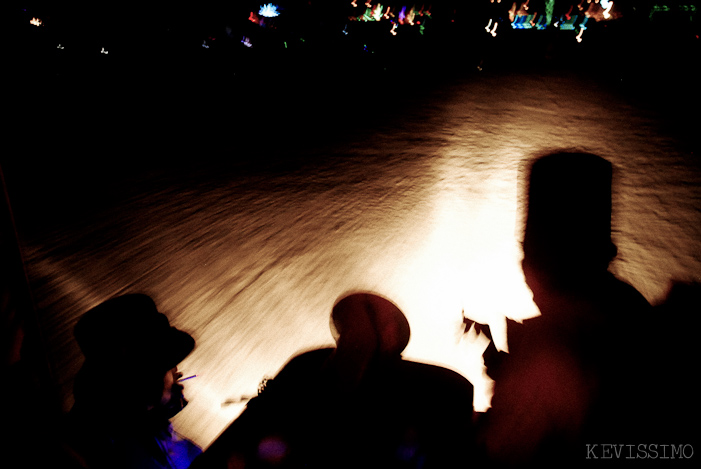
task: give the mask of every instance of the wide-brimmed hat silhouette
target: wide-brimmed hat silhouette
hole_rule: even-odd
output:
[[[164,372],[173,368],[192,352],[195,346],[195,339],[189,334],[171,326],[167,317],[158,311],[155,303],[149,296],[142,294],[126,294],[108,300],[90,310],[81,317],[74,330],[75,337],[87,361],[93,365],[116,366],[126,366]]]
[[[365,345],[371,347],[377,347],[377,352],[386,356],[399,356],[408,344],[410,337],[410,327],[406,317],[396,304],[385,298],[371,292],[352,292],[339,298],[333,308],[331,318],[331,330],[337,342],[341,336],[351,336],[357,346]]]

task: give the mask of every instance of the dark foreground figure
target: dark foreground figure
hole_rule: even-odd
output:
[[[111,299],[92,309],[81,318],[75,328],[75,336],[85,356],[85,361],[76,378],[74,388],[75,404],[68,417],[64,435],[65,450],[71,454],[77,467],[92,469],[186,469],[200,452],[199,448],[173,431],[169,420],[186,405],[177,365],[194,349],[195,341],[190,335],[171,326],[166,316],[158,311],[152,299],[146,295],[130,294]]]
[[[409,341],[409,324],[402,312],[390,301],[370,293],[355,293],[342,298],[333,308],[332,323],[338,347],[310,351],[293,358],[248,406],[242,414],[193,464],[193,468],[263,468],[272,467],[295,468],[443,468],[462,467],[473,456],[474,436],[472,424],[473,386],[461,375],[440,367],[403,360],[401,354]]]
[[[509,353],[498,352],[490,345],[485,356],[488,372],[495,381],[494,397],[481,436],[491,462],[506,465],[542,463],[587,463],[587,445],[648,443],[655,440],[655,419],[658,394],[654,376],[662,370],[653,367],[655,335],[658,329],[653,321],[653,309],[640,293],[608,271],[609,264],[618,252],[611,238],[611,199],[612,167],[609,162],[595,155],[576,153],[561,153],[538,158],[529,168],[527,217],[523,245],[523,271],[541,315],[521,322],[509,321],[507,329]]]

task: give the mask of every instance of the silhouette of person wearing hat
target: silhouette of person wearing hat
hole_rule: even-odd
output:
[[[609,272],[607,268],[618,252],[611,238],[611,199],[612,165],[601,157],[583,153],[555,153],[536,159],[529,167],[527,216],[523,244],[524,256],[522,266],[526,282],[540,311],[540,316],[519,322],[509,320],[507,328],[508,354],[496,351],[492,343],[485,353],[487,372],[495,381],[494,394],[480,438],[491,462],[509,465],[540,462],[582,460],[586,455],[586,443],[639,443],[637,429],[644,428],[640,419],[651,412],[651,400],[644,379],[645,327],[651,323],[652,307],[638,291]]]
[[[182,469],[188,467],[201,450],[193,443],[174,432],[169,420],[186,405],[177,365],[195,348],[195,341],[189,334],[171,326],[166,316],[159,312],[151,297],[140,294],[128,294],[108,300],[89,311],[80,318],[74,330],[75,337],[85,357],[85,362],[76,377],[74,385],[75,403],[69,414],[67,444],[78,460],[88,468],[107,468]]]
[[[313,350],[294,357],[207,450],[194,464],[193,468],[247,467],[256,468],[276,467],[293,468],[437,468],[458,467],[471,457],[474,438],[472,419],[473,387],[464,377],[446,368],[404,360],[401,355],[410,338],[409,323],[398,307],[387,299],[371,293],[359,292],[344,296],[332,307],[331,326],[337,347]]]

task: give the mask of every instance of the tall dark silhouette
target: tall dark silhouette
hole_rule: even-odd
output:
[[[682,444],[690,444],[694,448],[699,448],[699,433],[697,429],[700,416],[698,389],[696,383],[698,333],[701,323],[701,283],[676,281],[672,284],[664,301],[655,306],[655,321],[648,336],[655,352],[650,358],[650,369],[655,370],[656,376],[649,372],[647,376],[656,381],[655,391],[656,397],[654,416],[653,439],[667,443]]]
[[[541,315],[522,322],[508,321],[507,334],[509,353],[498,353],[492,345],[484,356],[488,372],[495,381],[494,395],[481,437],[491,461],[506,464],[582,460],[586,457],[586,444],[609,443],[638,443],[651,411],[649,379],[644,374],[648,349],[645,332],[652,319],[652,308],[640,293],[607,270],[617,253],[611,237],[611,191],[613,168],[609,162],[595,155],[580,153],[557,153],[538,158],[528,168],[526,223],[523,242],[523,273]]]
[[[474,435],[472,424],[473,387],[465,378],[445,368],[405,360],[400,356],[409,341],[410,331],[408,321],[395,304],[377,295],[361,292],[345,296],[335,304],[332,314],[332,328],[337,347],[313,350],[294,357],[249,405],[239,418],[198,458],[193,467],[222,468],[226,467],[343,468],[438,468],[457,467],[473,457]]]

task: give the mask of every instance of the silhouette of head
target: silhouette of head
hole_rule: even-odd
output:
[[[607,160],[592,154],[563,152],[550,154],[537,159],[530,165],[527,198],[527,216],[523,243],[524,259],[524,273],[536,272],[551,283],[562,285],[575,284],[581,280],[606,271],[609,264],[616,254],[616,248],[611,239],[611,196],[612,166]]]
[[[144,294],[129,294],[110,299],[95,307],[81,317],[74,330],[75,337],[85,357],[85,362],[76,380],[74,391],[76,401],[101,402],[107,407],[131,408],[135,410],[156,407],[168,418],[178,412],[187,403],[182,396],[182,385],[177,382],[177,365],[195,348],[195,341],[189,334],[171,326],[166,316],[158,311],[152,299]],[[130,379],[117,383],[118,373],[127,373]]]
[[[349,294],[337,301],[332,311],[331,320],[332,331],[339,347],[348,344],[360,351],[382,358],[398,358],[409,342],[410,334],[410,328],[407,319],[398,307],[390,301],[375,294],[362,292]]]

